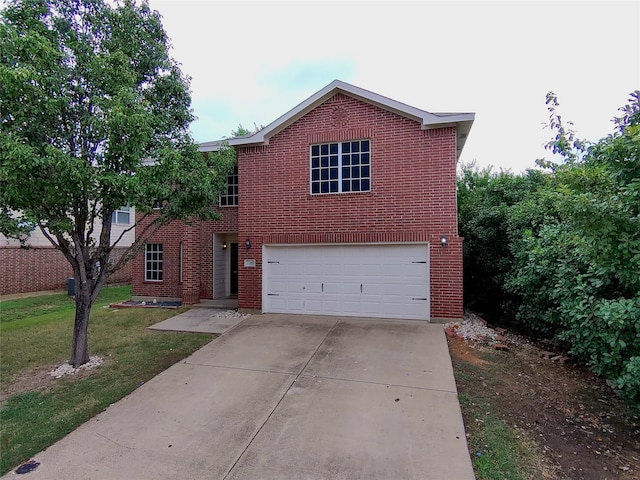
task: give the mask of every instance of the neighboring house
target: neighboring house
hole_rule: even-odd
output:
[[[145,297],[168,297],[188,303],[237,295],[239,308],[268,312],[436,320],[462,318],[462,241],[457,232],[456,164],[474,119],[473,113],[430,113],[336,80],[255,134],[229,139],[237,154],[237,169],[229,180],[228,191],[220,198],[221,221],[175,223],[161,228],[133,263],[133,295]],[[218,150],[220,141],[201,144],[201,152]]]
[[[0,294],[4,295],[37,291],[62,289],[66,287],[68,278],[73,276],[72,268],[62,253],[54,248],[38,227],[31,234],[25,243],[26,248],[22,247],[20,241],[0,235]],[[125,230],[131,228],[135,221],[135,208],[123,207],[113,213],[113,221],[111,238],[114,242]],[[126,232],[113,253],[113,258],[118,258],[133,242],[135,238],[135,229]],[[128,264],[109,278],[109,283],[131,283],[131,265]],[[94,237],[99,239],[100,229],[100,224],[96,222]]]

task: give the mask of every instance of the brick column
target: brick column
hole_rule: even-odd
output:
[[[198,303],[200,299],[200,234],[200,221],[190,225],[185,225],[183,240],[182,266],[183,270],[182,275],[183,280],[182,287],[182,300],[184,304],[191,304]]]
[[[435,320],[457,320],[463,317],[462,266],[462,238],[451,234],[448,238],[447,246],[443,249],[440,243],[440,235],[430,235],[430,280],[431,302],[431,317]]]

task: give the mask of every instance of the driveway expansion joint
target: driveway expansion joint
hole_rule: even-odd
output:
[[[266,424],[278,408],[293,386],[302,375],[302,373],[306,368],[329,336],[333,331],[340,320],[336,320],[319,343],[307,361],[296,376],[291,382],[265,420],[257,430],[251,439],[224,476],[223,480],[227,479],[234,469],[240,460],[251,446],[256,438],[263,429]]]
[[[225,365],[217,365],[197,363],[193,363],[185,361],[184,363],[185,365],[205,367],[218,368],[236,370],[247,371],[251,372],[264,373],[285,375],[289,376],[300,375],[300,373],[280,371],[276,371],[260,369],[255,369],[243,367],[237,367]]]
[[[412,385],[408,385],[388,383],[375,382],[362,380],[343,378],[308,374],[301,373],[298,377],[302,377],[322,379],[332,380],[346,382],[366,384],[385,386],[391,387],[406,388],[429,391],[445,393],[449,393],[457,395],[457,391],[445,390],[441,389],[424,387]]]

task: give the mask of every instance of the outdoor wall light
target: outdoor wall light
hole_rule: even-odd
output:
[[[245,242],[245,245],[247,249],[250,249],[252,245],[251,246],[251,242],[249,238],[247,238]]]
[[[448,241],[447,237],[446,235],[442,235],[440,239],[440,243],[442,248],[446,248]]]
[[[228,245],[227,244],[225,241],[222,245],[222,250],[226,250]]]

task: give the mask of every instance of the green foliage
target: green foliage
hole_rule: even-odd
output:
[[[531,171],[519,177],[473,172],[464,175],[473,177],[474,182],[459,183],[460,231],[469,245],[465,247],[465,278],[476,285],[465,284],[466,300],[481,298],[490,305],[484,310],[514,313],[513,321],[523,329],[563,341],[571,353],[605,378],[629,400],[640,403],[640,378],[637,374],[640,354],[640,190],[640,92],[633,92],[629,105],[622,108],[623,116],[616,120],[617,131],[595,143],[577,140],[573,132],[563,126],[555,96],[549,94],[550,125],[557,134],[547,147],[564,158],[563,164],[538,163],[549,168],[549,173],[536,173],[538,181],[531,182]],[[509,202],[505,193],[511,194],[513,201]]]
[[[169,54],[169,43],[157,12],[151,10],[146,2],[123,1],[115,4],[104,0],[13,0],[0,14],[0,233],[22,238],[36,225],[54,246],[62,252],[74,270],[77,310],[72,359],[74,365],[88,360],[85,342],[75,343],[79,332],[85,332],[90,308],[107,278],[135,254],[159,226],[175,220],[214,219],[220,217],[213,208],[235,162],[234,150],[223,144],[219,151],[206,156],[200,154],[187,129],[191,120],[189,82]],[[111,252],[121,238],[111,238],[112,212],[123,206],[133,206],[145,221],[145,228],[136,228],[136,241],[116,263],[110,261]]]
[[[162,202],[161,223],[195,215],[205,218],[216,218],[211,209],[234,161],[233,150],[223,148],[221,154],[205,157],[199,154],[187,130],[192,119],[188,79],[181,74],[177,63],[168,56],[168,41],[157,12],[151,11],[146,3],[139,5],[129,1],[114,7],[103,1],[48,0],[42,2],[14,1],[2,13],[0,27],[0,90],[1,112],[0,149],[2,164],[0,168],[3,232],[11,233],[9,227],[25,220],[48,229],[55,237],[90,231],[96,218],[108,227],[113,210],[125,205],[135,206],[140,211],[149,213],[157,202]]]
[[[262,125],[258,126],[254,121],[253,129],[249,129],[245,128],[242,124],[239,124],[236,130],[232,130],[231,135],[233,137],[237,137],[251,135],[256,133],[265,127]]]
[[[637,124],[638,92],[632,95],[631,104],[624,109],[626,115],[618,121],[618,131],[583,150],[583,156],[568,155],[566,163],[555,168],[553,183],[536,193],[538,198],[544,198],[552,213],[538,233],[524,231],[520,241],[513,244],[516,261],[506,288],[521,298],[517,319],[533,328],[556,337],[566,343],[572,354],[588,364],[595,372],[604,376],[630,400],[640,402],[640,380],[633,377],[640,352],[640,227],[640,137]],[[560,134],[558,141],[566,146],[567,142]]]
[[[464,239],[464,286],[465,304],[469,307],[493,317],[500,317],[511,310],[514,299],[503,287],[507,275],[510,271],[513,261],[513,255],[510,249],[512,230],[510,222],[511,209],[528,198],[529,194],[546,181],[545,175],[538,171],[530,170],[524,175],[516,175],[507,171],[495,173],[488,169],[479,170],[473,165],[462,165],[457,181],[459,230]]]

